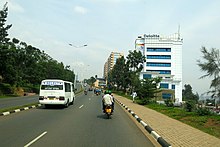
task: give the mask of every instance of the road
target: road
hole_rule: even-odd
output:
[[[29,104],[38,103],[39,99],[39,96],[37,95],[33,95],[35,96],[25,96],[17,97],[5,98],[1,98],[0,101],[0,109],[4,109],[12,107],[21,106]],[[76,92],[80,91],[81,89],[81,85],[79,82],[76,86],[77,90]]]
[[[53,107],[46,109],[43,106],[38,108],[20,112],[5,116],[0,116],[0,146],[30,146],[34,147],[43,146],[41,147],[48,146],[58,147],[62,146],[69,147],[75,146],[80,147],[111,147],[115,146],[126,147],[141,147],[145,146],[149,147],[153,146],[153,145],[140,130],[124,111],[117,103],[115,106],[115,110],[114,114],[111,119],[107,119],[105,115],[101,112],[101,96],[97,96],[92,93],[94,92],[89,92],[88,95],[81,95],[77,96],[75,103],[67,108]]]
[[[34,96],[27,96],[17,97],[5,98],[1,98],[0,101],[0,109],[4,109],[12,107],[21,106],[29,104],[37,103],[39,98],[40,97],[36,95]]]

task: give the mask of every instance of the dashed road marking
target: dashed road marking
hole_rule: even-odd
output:
[[[40,135],[34,139],[26,145],[23,147],[28,147],[38,140],[46,134],[48,133],[46,131],[44,132]]]
[[[84,105],[81,105],[79,108],[81,109]]]

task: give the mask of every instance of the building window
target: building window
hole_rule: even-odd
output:
[[[147,55],[147,59],[171,59],[171,55]]]
[[[174,90],[175,89],[175,85],[172,85],[172,89]]]
[[[171,48],[147,48],[147,52],[171,52]]]
[[[171,74],[171,70],[145,70],[148,72],[159,72],[159,74]]]
[[[152,75],[150,74],[143,74],[143,79],[151,79],[152,77]]]
[[[160,67],[171,67],[171,63],[161,63],[151,62],[147,62],[147,66]]]
[[[162,98],[164,99],[168,99],[172,98],[172,94],[168,93],[162,93]]]
[[[163,88],[168,89],[169,88],[169,84],[165,83],[160,83],[160,88]]]

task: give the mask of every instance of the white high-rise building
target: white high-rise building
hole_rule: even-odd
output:
[[[135,41],[135,48],[136,50],[140,50],[146,58],[146,62],[144,63],[144,67],[140,75],[141,79],[145,78],[162,77],[162,80],[159,86],[162,90],[162,94],[161,95],[163,100],[168,99],[166,98],[171,98],[175,100],[175,103],[179,103],[182,102],[182,49],[183,39],[180,38],[180,33],[177,33],[170,36],[150,35],[146,35],[146,34],[139,36],[138,37]]]

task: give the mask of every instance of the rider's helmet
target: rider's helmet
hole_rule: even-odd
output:
[[[105,94],[110,94],[110,96],[112,92],[110,91],[112,90],[107,90],[106,89]]]

